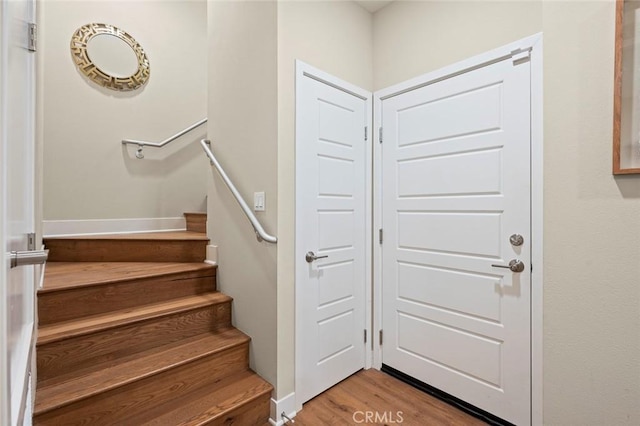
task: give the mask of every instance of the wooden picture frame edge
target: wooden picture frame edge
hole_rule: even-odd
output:
[[[616,0],[615,21],[615,49],[614,72],[614,97],[613,120],[613,175],[640,174],[640,168],[621,168],[621,154],[620,150],[621,146],[621,126],[622,84],[622,51],[624,0]]]

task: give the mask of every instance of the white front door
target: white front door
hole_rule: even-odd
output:
[[[35,54],[28,50],[28,24],[35,21],[35,2],[28,0],[2,0],[0,4],[0,168],[1,205],[0,210],[0,236],[5,252],[5,259],[0,268],[0,340],[2,351],[0,366],[0,425],[22,425],[23,420],[30,424],[29,414],[31,401],[27,399],[34,324],[34,266],[11,267],[9,253],[13,251],[24,251],[28,249],[27,235],[34,231],[34,168],[35,124]]]
[[[299,403],[307,401],[365,366],[365,288],[370,274],[367,267],[368,217],[367,174],[370,154],[365,137],[365,128],[370,118],[370,94],[299,63],[296,84],[296,312],[296,395]],[[323,82],[316,79],[322,74]]]
[[[382,227],[385,233],[382,248],[382,282],[383,328],[382,363],[503,419],[518,425],[530,424],[530,292],[531,288],[530,137],[530,63],[526,57],[515,60],[509,56],[497,62],[397,94],[382,101]],[[522,262],[522,270],[517,272],[504,268],[511,260]]]

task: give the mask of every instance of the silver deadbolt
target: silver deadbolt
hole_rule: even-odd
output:
[[[519,273],[524,271],[525,267],[524,263],[520,260],[518,259],[514,259],[509,262],[508,266],[504,265],[499,265],[493,264],[490,266],[494,267],[510,269],[512,272],[516,272]]]
[[[524,239],[522,235],[518,234],[515,234],[511,235],[509,240],[512,245],[515,246],[520,246],[524,243]]]
[[[328,258],[328,255],[320,256],[316,256],[314,252],[312,251],[308,251],[305,256],[305,260],[309,263],[311,263],[316,260],[324,258]]]

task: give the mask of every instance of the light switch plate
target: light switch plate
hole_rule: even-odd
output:
[[[258,212],[259,211],[265,211],[265,193],[263,192],[255,192],[254,195],[254,211]]]

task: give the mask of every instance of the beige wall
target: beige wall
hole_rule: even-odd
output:
[[[276,3],[269,1],[258,2],[214,1],[209,3],[208,15],[209,33],[209,135],[214,153],[248,204],[253,206],[253,192],[264,191],[266,195],[266,212],[255,213],[267,232],[277,235],[278,196],[277,191],[277,27]],[[233,324],[252,338],[250,354],[252,367],[270,383],[276,384],[276,261],[277,245],[258,243],[251,226],[217,173],[209,171],[208,234],[214,244],[219,246],[218,262],[221,266],[218,272],[219,290],[233,297]]]
[[[275,398],[280,399],[294,390],[294,198],[294,178],[295,60],[300,59],[352,83],[368,89],[372,87],[371,15],[352,2],[237,2],[215,1],[209,3],[209,115],[212,119],[208,128],[214,151],[245,199],[251,204],[254,191],[266,191],[266,212],[256,214],[268,232],[278,235],[278,246],[257,243],[251,227],[215,173],[210,180],[208,210],[211,218],[208,231],[213,243],[219,245],[219,276],[220,290],[234,297],[234,324],[252,337],[252,365],[259,374],[276,386]]]
[[[119,143],[124,138],[160,141],[206,116],[206,22],[206,1],[58,1],[39,2],[39,73],[41,118],[39,132],[43,149],[43,207],[45,220],[56,220],[176,217],[184,211],[203,211],[206,192],[207,163],[196,141],[205,134],[204,126],[161,150],[145,149],[145,160],[138,160]],[[92,22],[103,22],[115,25],[130,33],[146,49],[151,69],[150,79],[144,88],[131,92],[120,92],[104,89],[90,82],[76,70],[69,51],[71,36],[81,25]]]
[[[373,42],[374,46],[374,90],[379,90],[425,73],[498,47],[541,31],[542,26],[540,2],[518,1],[488,1],[484,0],[466,1],[406,1],[398,0],[374,14]]]
[[[294,291],[294,258],[295,202],[294,198],[295,152],[295,60],[299,59],[311,65],[367,90],[372,90],[372,19],[370,14],[353,2],[319,2],[285,1],[278,4],[278,192],[278,228],[279,232],[278,253],[278,369],[277,398],[281,398],[294,391],[294,320],[295,314]]]
[[[614,1],[592,2],[545,2],[543,8],[544,56],[545,219],[544,356],[544,397],[545,423],[557,425],[575,424],[588,425],[638,425],[640,419],[640,176],[614,178],[611,174],[611,154],[614,41]]]
[[[613,47],[614,1],[484,2],[443,2],[395,2],[374,15],[374,40],[375,88],[379,89],[540,31],[544,37],[544,310],[543,343],[544,425],[565,425],[640,424],[640,245],[640,176],[614,178],[611,174],[611,151],[613,80]]]

